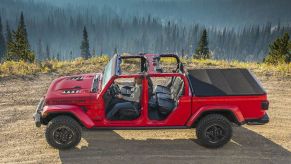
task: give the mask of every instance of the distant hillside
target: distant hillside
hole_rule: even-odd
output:
[[[110,58],[107,56],[102,56],[98,57],[94,57],[86,60],[80,58],[70,61],[55,61],[57,60],[46,61],[39,63],[32,63],[18,62],[8,61],[0,64],[0,77],[15,77],[29,75],[36,75],[44,73],[52,73],[60,75],[68,75],[88,73],[101,72],[104,68],[104,67],[108,62]],[[276,76],[280,78],[291,78],[291,64],[281,64],[276,66],[272,65],[262,64],[264,63],[246,62],[233,61],[229,62],[224,60],[209,60],[187,59],[181,59],[184,64],[185,62],[186,69],[209,68],[245,68],[249,69],[257,74],[262,74],[266,76]],[[167,63],[170,64],[171,60]],[[166,60],[165,63],[167,64]]]
[[[164,19],[176,20],[185,23],[191,23],[195,22],[204,25],[224,28],[225,27],[234,27],[238,28],[247,25],[258,25],[268,23],[276,24],[280,21],[285,25],[290,23],[291,19],[290,17],[291,13],[290,8],[291,4],[291,0],[212,0],[81,0],[34,0],[36,2],[45,2],[50,5],[62,8],[70,8],[73,10],[77,11],[89,9],[89,14],[96,14],[101,8],[112,8],[113,12],[119,15],[130,16],[145,16],[150,15]],[[31,2],[32,0],[23,0],[26,1]]]
[[[59,56],[61,61],[80,57],[80,47],[83,27],[86,26],[88,31],[90,46],[90,51],[93,55],[106,54],[112,54],[115,48],[120,52],[137,53],[141,52],[154,53],[174,53],[183,54],[186,56],[192,56],[195,52],[202,31],[205,27],[208,32],[210,51],[215,59],[235,60],[246,61],[262,61],[268,51],[268,46],[276,38],[286,32],[291,33],[291,26],[287,23],[291,22],[291,11],[289,8],[291,1],[287,0],[246,0],[242,1],[222,0],[122,0],[84,0],[80,1],[76,0],[0,0],[0,15],[2,19],[2,25],[5,34],[7,23],[13,31],[18,23],[20,12],[23,11],[27,27],[30,44],[35,53],[38,60],[43,60],[47,52],[50,52],[51,58]]]

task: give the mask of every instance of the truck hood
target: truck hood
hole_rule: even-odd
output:
[[[92,86],[93,80],[95,78],[96,74],[83,74],[81,75],[77,75],[65,77],[57,78],[59,79],[54,80],[51,86],[53,87],[49,88],[54,91],[59,91],[74,90],[81,90],[85,91],[86,90],[90,90]]]
[[[101,75],[102,74],[98,73],[90,74],[85,74],[70,76],[61,77],[54,80],[51,84],[48,90],[46,96],[45,94],[46,103],[51,102],[50,100],[54,100],[55,102],[61,99],[64,103],[64,101],[84,99],[93,98],[96,93],[91,91],[92,86],[94,81],[99,78],[99,80]],[[58,104],[60,103],[48,103],[51,104]],[[95,83],[94,85],[98,85],[98,82],[97,84]]]

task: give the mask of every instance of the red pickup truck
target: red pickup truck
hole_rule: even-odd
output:
[[[34,119],[37,127],[43,125],[47,125],[45,134],[47,141],[52,147],[60,149],[67,149],[75,146],[80,142],[82,127],[90,129],[162,129],[171,128],[175,129],[190,128],[196,128],[196,135],[200,144],[210,148],[216,148],[224,145],[232,138],[232,124],[242,125],[246,123],[253,124],[264,124],[268,122],[269,118],[266,112],[268,109],[269,104],[266,93],[254,76],[246,69],[205,69],[185,70],[182,64],[177,56],[168,54],[162,55],[147,54],[127,56],[121,56],[116,54],[111,59],[104,69],[103,73],[96,73],[62,77],[57,79],[52,82],[47,92],[41,100],[34,114]],[[177,60],[172,71],[166,72],[161,63],[162,57],[171,57]],[[135,60],[127,66],[135,66],[139,68],[136,73],[126,73],[123,62],[130,59]]]

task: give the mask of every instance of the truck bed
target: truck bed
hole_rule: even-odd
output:
[[[259,95],[263,95],[267,94],[255,77],[251,73],[248,69],[196,69],[194,70],[188,70],[188,77],[192,92],[196,96],[240,96]]]

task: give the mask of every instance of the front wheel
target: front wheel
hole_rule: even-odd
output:
[[[81,128],[78,122],[77,122],[72,118],[68,116],[58,116],[54,118],[48,123],[45,134],[47,142],[53,147],[59,149],[68,149],[74,147],[80,142],[81,138]]]
[[[204,146],[210,148],[216,148],[221,147],[228,143],[232,136],[232,129],[231,124],[228,120],[228,119],[221,115],[217,114],[211,114],[202,118],[199,122],[196,128],[196,133],[199,143]]]

